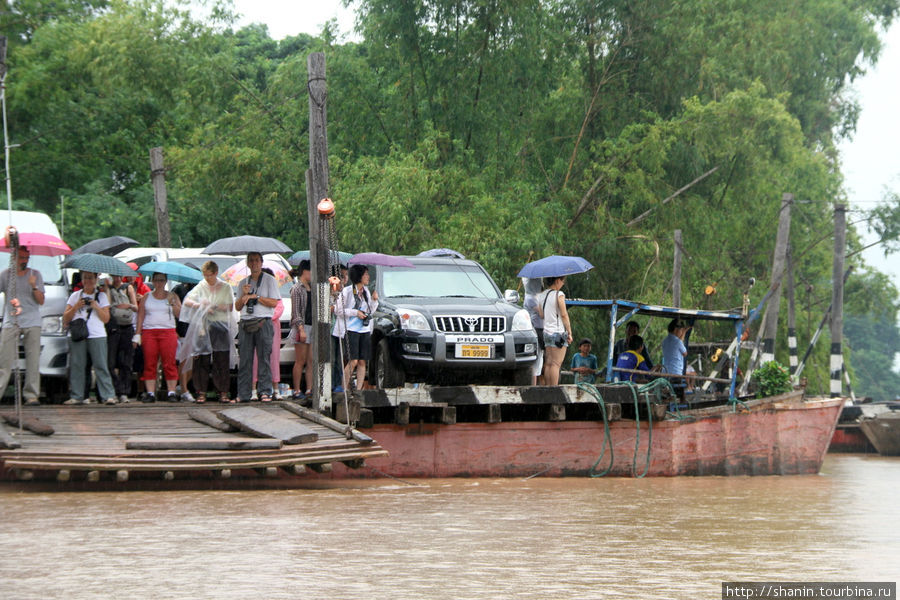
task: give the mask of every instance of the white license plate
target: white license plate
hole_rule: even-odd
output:
[[[455,354],[456,358],[462,358],[485,359],[493,358],[493,345],[464,345],[458,344],[455,348]]]

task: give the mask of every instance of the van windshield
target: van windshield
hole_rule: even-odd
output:
[[[45,285],[59,284],[62,279],[62,271],[60,267],[60,257],[41,256],[32,254],[29,259],[28,266],[40,272]],[[9,266],[10,256],[10,252],[0,252],[0,270]]]
[[[384,267],[380,269],[385,297],[471,297],[495,300],[500,298],[497,288],[483,270],[473,265],[439,265],[417,264],[415,269],[393,269]]]

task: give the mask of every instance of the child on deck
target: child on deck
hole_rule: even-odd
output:
[[[571,369],[575,374],[575,383],[588,383],[593,384],[596,378],[596,374],[598,370],[598,361],[596,356],[590,353],[592,345],[591,339],[583,338],[578,345],[579,352],[573,355],[571,362]]]

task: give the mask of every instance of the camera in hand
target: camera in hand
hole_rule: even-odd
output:
[[[366,316],[361,320],[363,326],[367,326],[371,320],[371,314],[367,313],[362,313]]]
[[[255,306],[258,302],[258,299],[254,298],[252,299],[248,299],[246,303],[246,313],[249,314],[254,314]]]

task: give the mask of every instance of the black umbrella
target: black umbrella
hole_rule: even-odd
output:
[[[267,237],[245,235],[220,239],[212,243],[203,250],[203,254],[215,254],[238,255],[246,254],[250,252],[258,252],[262,254],[271,253],[292,253],[291,249],[279,240],[273,238]]]
[[[128,248],[138,246],[139,242],[133,239],[122,236],[113,236],[94,240],[83,245],[73,251],[72,254],[84,254],[89,253],[109,256],[113,256]]]

